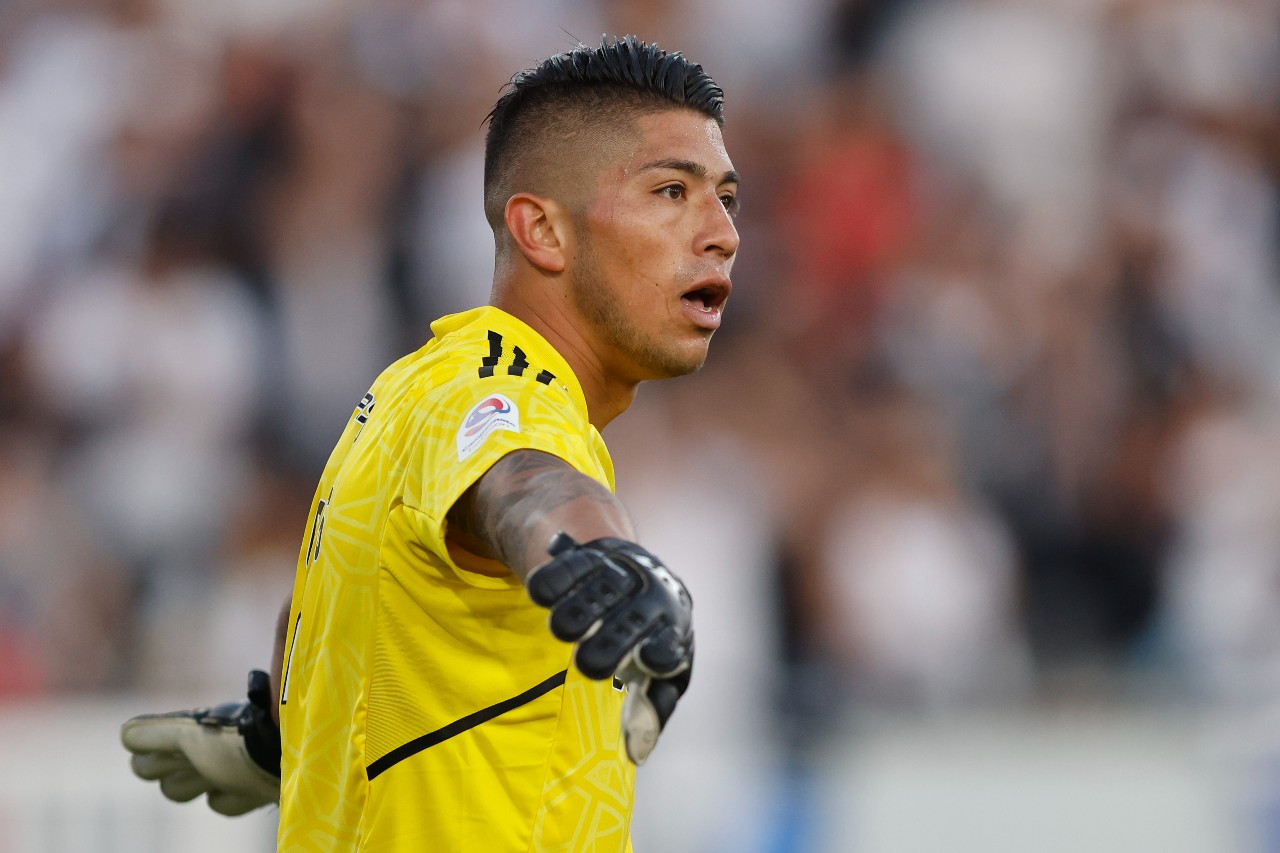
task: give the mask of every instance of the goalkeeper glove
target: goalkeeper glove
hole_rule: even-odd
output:
[[[636,765],[643,764],[655,745],[659,735],[689,683],[693,656],[692,602],[687,589],[657,558],[635,543],[609,536],[580,545],[565,533],[559,533],[549,549],[552,559],[529,574],[526,585],[533,602],[551,609],[550,630],[560,640],[578,643],[574,661],[586,677],[599,680],[615,675],[626,684],[622,724],[627,754]]]
[[[132,754],[131,765],[135,774],[145,780],[159,780],[162,793],[171,800],[185,803],[204,793],[210,808],[223,815],[236,816],[280,800],[280,732],[270,716],[271,696],[269,676],[257,669],[249,674],[248,702],[232,702],[210,708],[135,716],[122,725],[121,742]]]

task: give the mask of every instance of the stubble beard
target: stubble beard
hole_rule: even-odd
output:
[[[705,359],[705,352],[692,358],[662,347],[643,333],[627,314],[600,268],[596,253],[588,238],[580,241],[580,251],[569,277],[570,291],[576,307],[613,351],[626,357],[641,373],[640,379],[660,379],[677,377],[695,372],[701,367]]]

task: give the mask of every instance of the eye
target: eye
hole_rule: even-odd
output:
[[[722,193],[719,198],[726,211],[732,215],[736,215],[740,209],[740,205],[735,194],[731,193]]]
[[[671,184],[658,189],[657,193],[673,200],[678,200],[684,197],[685,190],[682,184]]]

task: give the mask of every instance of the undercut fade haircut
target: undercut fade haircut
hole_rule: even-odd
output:
[[[488,116],[484,171],[485,215],[496,232],[502,227],[504,208],[521,160],[549,156],[542,148],[557,139],[565,139],[647,113],[676,108],[693,109],[724,126],[723,91],[699,65],[691,62],[678,52],[668,52],[631,34],[619,39],[602,38],[599,48],[580,44],[576,49],[556,55],[514,76]]]

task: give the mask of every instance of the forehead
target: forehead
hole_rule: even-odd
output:
[[[715,120],[693,110],[678,109],[644,114],[637,119],[635,126],[639,132],[631,151],[615,165],[624,177],[633,174],[643,164],[665,160],[687,160],[704,166],[714,182],[733,168],[725,147],[721,128]]]

